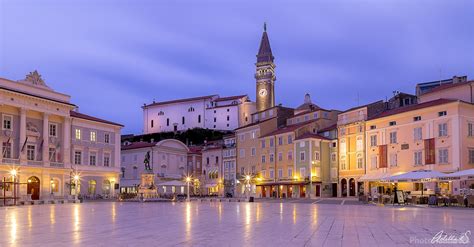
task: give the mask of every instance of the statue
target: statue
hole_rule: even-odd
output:
[[[148,151],[145,156],[144,163],[145,167],[145,171],[152,171],[152,169],[150,165],[150,151]]]

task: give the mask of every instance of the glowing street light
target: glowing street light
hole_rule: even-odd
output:
[[[193,179],[189,176],[188,175],[185,179],[187,184],[187,200],[189,203],[190,199],[190,184],[192,180]]]
[[[245,177],[244,177],[247,184],[246,188],[247,186],[248,188],[247,199],[249,199],[250,195],[250,184],[251,176],[249,175],[245,175]],[[247,189],[246,190],[247,192]]]
[[[10,175],[15,178],[17,176],[18,172],[16,169],[12,169],[10,172]]]
[[[77,174],[76,173],[73,177],[74,182],[75,194],[75,201],[79,200],[78,199],[78,192],[77,194],[78,186],[78,181],[80,180],[80,176]]]

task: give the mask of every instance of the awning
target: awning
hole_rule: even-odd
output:
[[[416,170],[418,171],[413,171],[405,173],[400,175],[392,176],[388,178],[388,181],[395,182],[428,182],[432,180],[437,179],[441,177],[446,176],[447,174],[436,171],[428,170]]]
[[[441,180],[453,180],[470,179],[474,179],[474,169],[467,169],[469,170],[464,170],[448,174],[444,174],[446,175],[440,177]]]
[[[384,173],[378,172],[376,173],[372,173],[366,174],[362,176],[357,180],[361,181],[387,181],[387,179],[392,175],[388,173]]]

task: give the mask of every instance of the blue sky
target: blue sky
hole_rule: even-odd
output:
[[[462,75],[474,78],[474,1],[261,1],[142,1],[75,1],[24,1],[0,0],[0,77],[18,80],[34,69],[39,71],[49,86],[57,91],[70,94],[74,103],[80,106],[81,112],[125,124],[124,133],[142,133],[142,112],[140,107],[143,103],[210,94],[232,95],[246,94],[255,99],[254,66],[264,20],[267,24],[269,36],[276,63],[276,102],[292,107],[301,104],[305,93],[310,93],[314,102],[322,107],[343,110],[356,105],[390,97],[395,89],[413,94],[415,83]]]

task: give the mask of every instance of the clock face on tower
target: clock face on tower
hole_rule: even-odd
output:
[[[263,97],[267,95],[267,90],[265,89],[260,89],[259,92],[259,96]]]

